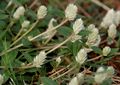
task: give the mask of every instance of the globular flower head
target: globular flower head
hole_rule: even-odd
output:
[[[97,70],[94,78],[95,82],[99,84],[103,82],[107,77],[105,70],[103,67],[99,67]]]
[[[46,57],[47,57],[45,52],[43,51],[42,51],[34,58],[33,62],[33,66],[37,67],[41,67],[41,64],[42,66],[44,62]]]
[[[80,49],[79,53],[78,51],[76,58],[75,56],[77,62],[81,65],[84,63],[87,58],[87,53],[84,49]]]
[[[102,52],[104,57],[105,56],[106,56],[110,53],[111,49],[111,48],[107,46],[105,47],[104,47]]]
[[[83,28],[84,30],[83,20],[81,19],[77,19],[73,25],[73,30],[75,34],[78,34]]]
[[[101,23],[101,27],[106,28],[110,27],[108,26],[115,23],[115,12],[112,8],[111,10],[108,10],[108,11],[104,18],[103,17],[103,21]]]
[[[84,81],[84,74],[82,73],[78,73],[76,77],[72,78],[72,79],[69,83],[68,85],[82,85]]]
[[[25,28],[29,26],[30,25],[30,21],[26,20],[22,23],[22,28]]]
[[[17,9],[13,15],[14,20],[15,19],[19,19],[20,17],[20,16],[24,15],[25,9],[23,6],[21,6],[18,8]]]
[[[113,24],[111,24],[108,30],[108,37],[109,37],[113,39],[116,37],[117,31],[116,26]]]
[[[2,85],[4,81],[4,77],[0,74],[0,85]]]
[[[74,20],[76,18],[77,12],[77,6],[73,4],[69,4],[65,10],[65,17],[69,20]]]
[[[43,19],[47,14],[47,8],[43,5],[39,7],[37,13],[37,18],[39,19]]]
[[[117,27],[120,23],[120,11],[116,11],[115,16],[115,24]]]

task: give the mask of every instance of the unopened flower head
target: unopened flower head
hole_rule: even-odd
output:
[[[41,6],[40,6],[37,12],[37,18],[39,19],[43,19],[47,14],[47,8],[43,5]]]
[[[103,82],[107,77],[105,70],[103,67],[99,67],[97,70],[94,78],[95,82],[99,84]]]
[[[81,65],[84,63],[87,58],[87,53],[84,49],[80,49],[79,53],[78,51],[76,58],[75,56],[77,62]]]
[[[77,6],[73,4],[69,4],[65,10],[65,17],[70,20],[74,20],[76,18],[77,12]]]
[[[110,78],[115,72],[115,69],[111,66],[110,65],[107,69],[107,74]]]
[[[41,64],[42,66],[44,62],[46,57],[47,57],[45,52],[43,51],[42,51],[34,58],[33,62],[33,66],[37,67],[41,67]]]
[[[20,16],[24,15],[25,9],[23,6],[21,6],[18,8],[17,9],[13,15],[14,20],[15,19],[19,19],[20,17]]]
[[[25,28],[29,26],[30,25],[30,21],[26,20],[22,23],[22,28]]]
[[[75,77],[70,81],[68,85],[82,85],[84,81],[84,74],[83,73],[79,73],[79,75],[78,73],[76,77]]]
[[[73,30],[75,34],[78,34],[83,28],[84,30],[83,20],[81,19],[77,19],[73,25]]]
[[[56,61],[59,65],[61,62],[61,57],[57,57],[59,58],[56,58]]]
[[[57,30],[50,31],[49,30],[55,29],[54,28],[54,27],[53,23],[56,22],[56,19],[52,18],[49,23],[48,26],[48,27],[47,31],[48,31],[50,32],[47,32],[47,33],[44,37],[45,39],[48,38],[53,35],[56,31]]]
[[[95,29],[95,25],[94,24],[90,24],[88,27],[89,32],[90,31],[94,29]]]
[[[104,47],[102,52],[104,57],[105,56],[106,56],[110,53],[111,49],[111,48],[107,46],[105,47]]]
[[[2,85],[4,81],[4,77],[0,74],[0,85]]]
[[[104,17],[102,22],[101,23],[101,27],[108,28],[109,26],[110,25],[115,23],[115,19],[114,21],[115,17],[115,11],[112,9],[108,11],[105,17]]]
[[[116,37],[117,31],[116,26],[113,24],[111,24],[108,30],[108,37],[109,37],[113,39]]]

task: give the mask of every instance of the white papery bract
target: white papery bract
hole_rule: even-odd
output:
[[[84,29],[83,21],[80,17],[80,19],[78,19],[74,22],[73,26],[73,30],[75,34],[77,34],[83,29]]]
[[[102,24],[101,22],[101,27],[108,28],[110,26],[108,25],[114,24],[115,20],[114,22],[115,16],[115,12],[112,8],[111,10],[109,10],[103,19]]]
[[[69,4],[65,10],[65,16],[69,21],[70,19],[70,21],[75,19],[77,14],[77,10],[78,10],[77,6],[73,4]]]
[[[4,81],[4,77],[0,74],[0,85],[2,85]]]
[[[78,75],[77,73],[77,76],[73,78],[72,79],[69,83],[68,85],[82,85],[84,81],[84,74],[83,73],[79,73]]]
[[[21,6],[18,8],[17,9],[13,15],[14,20],[15,19],[19,19],[20,17],[20,16],[24,15],[25,9],[23,6]]]
[[[106,56],[110,53],[111,49],[109,46],[105,46],[107,47],[104,47],[102,51],[104,57],[105,56]]]
[[[116,37],[117,31],[116,26],[113,24],[111,24],[108,30],[108,37],[109,37],[113,39]]]
[[[84,63],[87,58],[87,53],[84,49],[80,49],[79,53],[78,51],[76,58],[75,56],[77,62],[81,65]]]
[[[103,82],[107,77],[107,75],[104,68],[103,67],[99,67],[97,70],[94,78],[95,82],[99,84]]]
[[[43,66],[43,64],[46,59],[46,57],[47,57],[45,52],[43,51],[42,51],[34,58],[33,62],[33,66],[37,67],[41,67],[42,64]]]
[[[47,8],[43,5],[39,7],[37,13],[37,18],[39,19],[43,19],[47,14]]]
[[[29,26],[30,25],[30,21],[26,20],[22,23],[22,28],[25,28]]]

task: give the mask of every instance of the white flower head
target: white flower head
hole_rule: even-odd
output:
[[[4,77],[0,74],[0,85],[2,85],[4,81]]]
[[[106,56],[110,53],[111,49],[109,46],[105,46],[107,47],[104,47],[102,51],[104,57],[105,56]]]
[[[45,52],[43,51],[42,51],[34,58],[33,62],[33,66],[37,67],[41,67],[41,64],[42,66],[44,62],[46,57],[47,57]]]
[[[72,79],[69,83],[68,85],[82,85],[84,81],[84,74],[83,73],[79,73],[78,75],[77,73],[77,76],[73,78]]]
[[[78,10],[77,6],[73,4],[69,4],[65,10],[65,17],[70,20],[70,21],[75,19],[77,14],[77,10]]]
[[[77,34],[83,29],[84,29],[83,21],[80,17],[80,19],[78,19],[74,22],[73,26],[73,30],[75,34]]]
[[[20,17],[20,16],[24,15],[25,9],[23,6],[21,6],[18,8],[17,9],[13,15],[14,20],[15,19],[19,19]]]
[[[111,10],[108,10],[108,11],[104,18],[103,17],[103,21],[101,23],[101,27],[108,28],[109,26],[110,25],[115,23],[115,12],[112,8]]]
[[[76,58],[75,56],[77,62],[81,65],[86,61],[87,57],[87,53],[84,49],[80,49],[79,53],[78,51]]]
[[[97,71],[94,78],[95,82],[99,84],[103,82],[107,77],[105,70],[103,67],[99,67],[97,70]]]
[[[95,29],[92,29],[90,35],[89,33],[88,38],[86,43],[89,47],[92,43],[92,46],[96,41],[98,38],[99,32],[97,28],[93,28]]]
[[[39,7],[37,13],[37,18],[39,19],[43,19],[47,14],[47,8],[43,5]]]
[[[113,24],[111,24],[108,30],[108,37],[109,37],[113,39],[116,37],[117,31],[116,26]]]
[[[30,25],[30,21],[26,20],[22,23],[22,28],[25,28],[29,26]]]
[[[59,65],[61,62],[61,57],[57,57],[59,58],[56,58],[56,61]]]

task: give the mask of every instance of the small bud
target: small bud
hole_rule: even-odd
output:
[[[20,16],[24,15],[25,9],[23,6],[21,6],[18,8],[17,9],[13,15],[13,18],[18,19],[20,18]]]
[[[30,21],[26,20],[22,23],[22,28],[25,28],[29,26],[30,25]]]
[[[57,59],[56,57],[56,61],[59,65],[61,62],[61,58],[59,56]]]
[[[102,52],[104,57],[105,56],[106,56],[110,53],[111,49],[111,48],[107,46],[105,47],[104,47]]]
[[[37,18],[39,19],[43,19],[47,14],[47,8],[46,7],[42,5],[43,6],[40,6],[37,12]]]
[[[84,63],[87,58],[87,52],[83,49],[81,49],[77,54],[76,58],[75,56],[77,62],[81,65]]]
[[[76,77],[75,77],[70,81],[68,85],[82,85],[84,81],[84,74],[83,73],[79,73],[79,75],[78,73]]]
[[[0,74],[0,85],[2,85],[4,81],[4,77]]]
[[[66,18],[70,20],[74,20],[76,18],[77,12],[77,6],[73,4],[69,4],[65,10],[65,14]]]
[[[94,78],[96,83],[101,84],[107,77],[105,70],[103,67],[99,67],[97,70]]]
[[[107,69],[107,74],[110,78],[115,72],[115,71],[113,67],[111,66],[110,65]]]
[[[116,36],[117,32],[116,26],[113,24],[111,25],[110,26],[108,30],[108,37],[112,38],[113,40]]]
[[[81,19],[77,19],[73,25],[73,30],[75,34],[78,34],[83,28],[84,30],[83,20]]]
[[[34,58],[33,62],[33,66],[37,67],[41,67],[41,64],[42,66],[44,62],[46,57],[47,57],[45,52],[43,51],[42,51]]]
[[[114,20],[116,16],[115,17],[115,12],[112,8],[111,10],[109,10],[103,19],[103,21],[101,23],[101,27],[106,28],[110,27],[108,26],[115,23],[113,22],[116,20]]]

